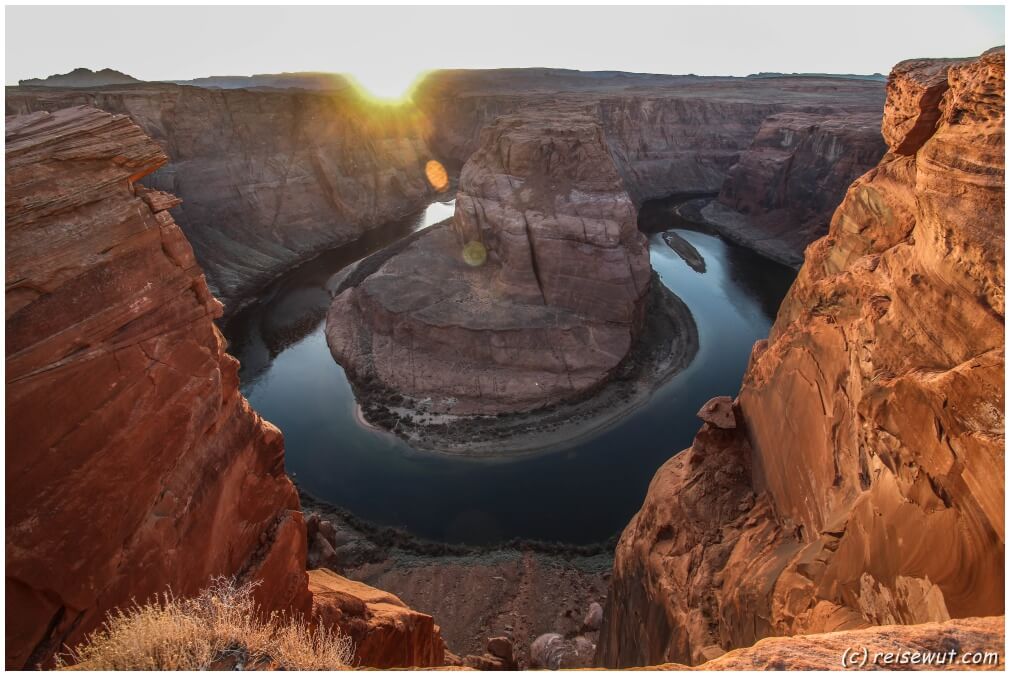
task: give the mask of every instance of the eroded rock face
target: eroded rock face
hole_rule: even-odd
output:
[[[507,69],[487,72],[443,71],[426,78],[415,98],[432,122],[428,145],[442,155],[462,163],[479,145],[480,131],[499,117],[520,110],[549,110],[563,104],[598,119],[626,189],[636,204],[673,194],[719,193],[718,200],[700,199],[699,206],[707,205],[703,212],[687,216],[705,221],[728,237],[775,260],[799,267],[806,245],[826,233],[831,214],[852,181],[877,163],[885,150],[879,124],[884,92],[879,82],[819,77],[727,78]]]
[[[883,124],[891,151],[875,168],[853,184],[833,218],[828,236],[813,244],[767,340],[756,345],[737,404],[735,430],[704,425],[691,449],[669,461],[655,476],[644,505],[621,537],[598,656],[605,666],[703,661],[719,650],[748,645],[764,637],[1002,614],[1004,591],[1004,347],[1004,55],[1001,48],[969,62],[901,64],[890,77],[888,107],[939,120],[934,126],[888,113]],[[933,81],[938,67],[946,71],[946,90],[939,96],[920,81]]]
[[[325,92],[204,88],[163,84],[145,84],[120,89],[106,88],[96,90],[10,89],[6,95],[7,114],[57,109],[84,104],[130,117],[159,144],[170,159],[162,169],[144,180],[148,186],[174,193],[184,201],[172,212],[191,243],[212,289],[231,312],[259,288],[295,264],[326,249],[352,241],[369,228],[419,210],[438,193],[426,178],[425,167],[430,158],[424,139],[426,120],[415,109],[373,108],[348,90]]]
[[[237,362],[224,352],[224,341],[213,321],[222,309],[210,292],[186,238],[167,211],[178,199],[134,183],[167,162],[161,148],[128,118],[84,107],[6,118],[6,416],[8,427],[6,462],[6,665],[20,669],[48,663],[55,651],[77,643],[104,620],[105,612],[171,589],[180,596],[196,593],[216,574],[262,580],[256,598],[265,608],[309,611],[304,527],[296,493],[285,473],[281,432],[257,415],[238,391]]]
[[[700,211],[705,220],[727,237],[782,263],[798,267],[802,263],[804,250],[809,243],[826,234],[831,216],[851,182],[877,164],[886,149],[881,137],[879,112],[847,112],[833,115],[821,113],[779,113],[766,118],[749,146],[728,173],[717,198]]]
[[[491,414],[532,409],[572,397],[603,383],[628,352],[643,320],[643,305],[652,278],[645,237],[637,231],[636,211],[611,160],[602,130],[592,117],[555,111],[550,115],[507,115],[485,131],[481,148],[463,169],[454,223],[434,227],[364,263],[350,275],[335,299],[327,319],[327,339],[335,357],[359,383],[377,383],[379,387],[429,402],[430,410],[460,414]],[[475,246],[484,256],[477,266],[467,264],[465,252]]]
[[[348,579],[325,569],[309,571],[309,588],[312,593],[312,613],[315,620],[338,628],[355,643],[354,666],[376,668],[434,667],[443,665],[445,649],[438,627],[431,616],[411,610],[396,596]]]
[[[478,241],[488,250],[495,273],[495,292],[507,298],[571,310],[584,317],[632,326],[640,323],[639,309],[651,278],[646,239],[637,229],[637,212],[616,169],[600,125],[590,116],[556,113],[542,116],[523,115],[505,116],[483,132],[481,147],[463,168],[453,226],[461,244]]]
[[[542,68],[494,71],[440,71],[428,77],[414,97],[417,105],[390,109],[370,107],[341,78],[315,73],[195,80],[214,89],[161,83],[138,83],[87,89],[79,81],[66,88],[27,86],[7,89],[6,114],[18,114],[85,104],[130,117],[157,141],[171,160],[164,169],[144,179],[147,185],[179,195],[184,200],[172,213],[188,237],[214,291],[230,314],[279,273],[320,252],[356,239],[367,229],[419,210],[439,192],[423,171],[432,157],[448,164],[452,177],[480,145],[480,132],[501,116],[523,111],[555,109],[559,103],[599,120],[626,190],[634,202],[685,192],[718,192],[735,164],[770,115],[806,113],[816,120],[866,113],[878,116],[884,95],[881,83],[833,78],[713,78],[562,71]],[[745,230],[780,223],[780,217],[754,226],[745,220],[729,226]],[[804,227],[803,220],[782,227]]]

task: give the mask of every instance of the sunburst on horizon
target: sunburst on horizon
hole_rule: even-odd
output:
[[[412,93],[427,71],[418,71],[382,68],[374,68],[362,67],[350,71],[345,74],[351,82],[354,87],[368,99],[374,102],[395,105],[409,101]]]

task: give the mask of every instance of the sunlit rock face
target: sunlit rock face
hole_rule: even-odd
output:
[[[155,174],[144,179],[146,185],[178,195],[184,201],[171,211],[194,248],[212,290],[224,303],[229,314],[266,283],[299,262],[326,249],[352,241],[368,229],[423,208],[434,197],[448,188],[448,178],[427,168],[431,157],[424,140],[427,121],[413,107],[376,107],[349,90],[332,91],[216,89],[147,83],[122,89],[75,90],[31,89],[8,90],[6,101],[7,114],[56,109],[85,104],[130,117],[161,146],[169,161]]]
[[[735,429],[704,424],[691,449],[671,459],[655,476],[643,506],[620,539],[598,657],[605,666],[703,661],[722,650],[748,645],[761,637],[1004,614],[1004,52],[1000,48],[971,61],[903,62],[891,73],[883,129],[890,151],[877,167],[852,184],[834,216],[827,236],[812,245],[767,341],[757,343],[735,407]]]
[[[432,616],[410,609],[397,596],[341,576],[325,568],[309,571],[309,588],[313,596],[312,617],[314,621],[337,628],[353,642],[355,649],[352,666],[379,669],[440,667],[444,664],[445,646],[439,629]]]
[[[83,107],[7,118],[6,123],[6,547],[6,666],[33,669],[101,625],[108,611],[165,591],[191,596],[217,574],[261,581],[255,596],[266,610],[309,611],[305,532],[296,492],[285,474],[281,432],[260,418],[238,391],[237,362],[224,352],[224,340],[214,324],[222,308],[211,294],[187,240],[168,212],[179,200],[135,183],[167,162],[161,148],[127,118]]]
[[[379,255],[365,260],[343,285],[328,314],[327,335],[333,354],[358,382],[427,400],[434,410],[457,413],[493,413],[528,410],[575,396],[605,381],[628,352],[641,325],[651,274],[645,237],[637,231],[635,209],[614,166],[598,122],[578,113],[555,111],[549,115],[508,115],[484,131],[481,147],[463,168],[453,224],[437,226]]]

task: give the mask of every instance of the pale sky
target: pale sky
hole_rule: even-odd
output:
[[[96,69],[111,67],[144,80],[185,79],[202,76],[307,71],[349,72],[377,93],[391,93],[407,86],[421,71],[439,68],[551,67],[701,75],[742,75],[763,71],[859,73],[888,72],[893,64],[906,58],[972,56],[1004,42],[1004,10],[1003,6],[699,7],[533,7],[278,7],[262,6],[92,7],[6,7],[6,82],[66,72],[80,66]]]

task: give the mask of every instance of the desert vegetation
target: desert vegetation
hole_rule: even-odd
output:
[[[337,629],[312,625],[303,618],[279,613],[262,614],[253,597],[254,584],[237,584],[232,578],[213,578],[209,585],[193,598],[178,598],[169,591],[154,600],[111,612],[103,628],[89,635],[83,643],[57,657],[57,667],[63,669],[102,670],[183,670],[238,669],[328,670],[351,666],[354,650],[351,640]]]

